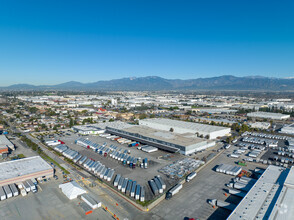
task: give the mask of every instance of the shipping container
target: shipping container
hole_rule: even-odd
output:
[[[87,156],[84,156],[77,162],[81,165],[87,160]]]
[[[135,197],[135,199],[138,200],[140,199],[140,195],[141,187],[138,183],[136,186]]]
[[[122,186],[124,182],[124,179],[126,178],[121,177],[118,184],[118,190],[121,190]]]
[[[104,166],[101,171],[99,176],[102,180],[104,176],[104,175],[107,170],[108,169]]]
[[[108,173],[107,177],[107,181],[110,182],[114,175],[114,171],[112,168]]]
[[[13,197],[13,194],[8,185],[4,185],[3,188],[5,193],[7,197],[7,199]]]
[[[27,191],[25,192],[30,192],[31,190],[31,188],[29,184],[25,181],[21,183],[23,184],[21,185],[23,185],[25,190]]]
[[[6,194],[2,186],[0,186],[0,199],[1,201],[6,199],[6,197],[7,199]]]
[[[117,174],[113,183],[113,184],[115,187],[118,186],[119,181],[121,177],[121,175],[119,174]]]
[[[99,177],[102,179],[104,179],[104,176],[108,169],[108,168],[104,166],[100,173]]]
[[[37,190],[36,189],[36,185],[30,180],[25,181],[27,182],[31,189],[31,191]]]
[[[137,183],[136,185],[136,181],[133,181],[130,194],[131,197],[135,197],[136,187]]]
[[[79,161],[83,156],[80,154],[76,156],[73,160],[74,163],[78,163],[76,162]]]
[[[19,192],[15,184],[9,184],[10,189],[14,197],[19,195]]]
[[[155,178],[153,179],[155,184],[158,189],[159,193],[163,193],[163,188],[159,180],[157,179],[159,178]]]
[[[121,188],[121,190],[124,194],[125,193],[128,181],[128,178],[125,178]]]
[[[154,181],[153,180],[149,180],[148,182],[151,189],[154,195],[157,196],[159,194],[159,190],[156,185]]]
[[[158,178],[158,179],[160,182],[164,191],[166,189],[166,185],[161,176],[159,175],[155,177]]]
[[[128,180],[128,181],[126,189],[126,193],[125,191],[126,195],[128,195],[129,197],[131,190],[133,181],[132,180]]]
[[[143,202],[145,201],[145,191],[144,186],[141,186],[140,191],[140,201]]]

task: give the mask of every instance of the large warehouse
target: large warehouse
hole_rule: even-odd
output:
[[[203,138],[199,138],[193,133],[183,133],[181,134],[173,132],[157,129],[142,125],[133,125],[126,123],[117,121],[119,122],[108,122],[95,125],[107,130],[105,132],[134,141],[138,141],[138,142],[164,150],[171,152],[179,152],[185,155],[200,151],[210,147],[215,146],[215,141],[211,141]]]
[[[225,136],[230,134],[231,129],[226,127],[215,126],[197,123],[180,121],[179,120],[175,120],[159,118],[155,118],[153,119],[147,119],[141,120],[139,121],[139,125],[143,125],[154,129],[158,129],[166,131],[171,131],[171,129],[174,133],[181,134],[189,133],[194,134],[203,135],[203,137],[207,137],[210,139],[215,139],[219,137]]]
[[[251,219],[266,219],[277,220],[281,219],[288,220],[293,219],[294,213],[294,167],[291,168],[291,170],[283,168],[276,166],[270,165],[239,204],[234,210],[228,218],[228,220]]]
[[[53,177],[54,173],[54,171],[52,167],[44,160],[39,156],[33,156],[35,157],[30,157],[22,159],[9,161],[7,162],[0,163],[0,186],[1,186],[14,183],[18,183],[32,178],[36,178],[45,176],[46,178],[49,177]]]
[[[248,117],[256,118],[260,118],[276,120],[285,120],[291,117],[290,116],[290,115],[283,114],[279,113],[261,112],[252,112],[247,114]]]
[[[294,124],[290,124],[292,125],[286,125],[283,127],[281,129],[280,133],[292,134],[293,136],[294,132]]]
[[[0,135],[0,147],[4,148],[2,147],[7,147],[12,150],[16,149],[15,148],[13,144],[9,141],[5,135]]]

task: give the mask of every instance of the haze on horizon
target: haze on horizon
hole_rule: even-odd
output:
[[[52,1],[48,2],[40,1],[16,1],[2,2],[0,10],[0,86],[22,83],[38,85],[51,85],[69,81],[90,82],[128,77],[158,76],[170,79],[186,79],[227,75],[244,76],[257,75],[273,77],[294,77],[294,16],[293,12],[294,2],[290,0],[283,1],[283,4],[275,1],[218,1],[214,0],[206,1],[175,1],[171,0],[147,1]]]

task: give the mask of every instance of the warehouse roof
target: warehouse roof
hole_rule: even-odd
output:
[[[247,114],[247,116],[258,117],[283,117],[281,118],[286,117],[290,117],[290,115],[278,113],[266,112],[261,112],[257,111],[259,112],[252,112]]]
[[[268,219],[270,215],[275,207],[276,201],[279,196],[286,178],[288,174],[288,170],[277,166],[270,165],[265,171],[262,175],[243,199],[231,214],[228,218],[229,220],[240,219],[256,219],[254,218],[263,219]]]
[[[91,126],[96,127],[102,129],[106,129],[106,127],[110,127],[118,129],[122,129],[127,128],[134,126],[134,125],[129,124],[125,122],[117,121],[113,121],[115,122],[109,122],[99,123]]]
[[[22,159],[9,161],[7,162],[0,163],[0,181],[4,180],[33,173],[47,170],[52,168],[48,163],[39,156],[33,156],[35,157],[30,157]]]
[[[195,131],[200,131],[209,133],[219,131],[226,129],[230,129],[228,128],[219,126],[215,126],[197,123],[191,122],[187,122],[183,121],[175,120],[160,118],[156,118],[152,119],[148,119],[140,120],[140,122],[149,122],[157,124],[160,124],[172,127],[178,127],[184,129],[189,129]]]
[[[0,135],[0,145],[7,145],[9,146],[13,145],[6,137],[5,135]]]
[[[182,146],[188,146],[193,145],[197,143],[201,143],[202,142],[206,144],[207,142],[206,140],[199,138],[196,137],[196,135],[190,133],[182,134],[180,135],[175,133],[163,131],[160,131],[146,126],[138,125],[136,126],[135,126],[123,129],[123,131],[127,131],[127,132],[140,134],[140,135],[163,141]]]

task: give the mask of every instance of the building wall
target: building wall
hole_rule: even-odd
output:
[[[8,153],[8,147],[0,147],[0,154],[7,153]]]
[[[46,178],[51,177],[53,177],[54,173],[53,167],[52,169],[50,169],[43,171],[33,173],[12,178],[3,180],[0,181],[0,186],[1,186],[14,183],[18,183],[34,178],[43,177],[41,176],[46,176]]]

